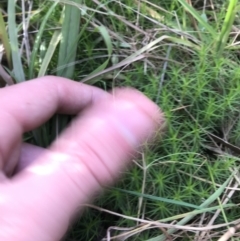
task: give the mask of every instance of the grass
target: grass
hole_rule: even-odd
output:
[[[69,232],[64,240],[134,240],[155,241],[168,240],[237,240],[240,233],[238,225],[240,216],[239,199],[239,143],[240,137],[239,106],[240,100],[239,35],[239,4],[237,0],[221,1],[201,1],[181,0],[167,1],[147,0],[137,1],[133,0],[113,1],[100,0],[86,1],[63,1],[28,1],[34,4],[22,6],[20,0],[14,7],[12,3],[2,5],[3,22],[0,15],[0,37],[6,53],[3,65],[5,69],[0,71],[2,81],[13,79],[12,83],[26,80],[48,74],[59,75],[107,89],[117,86],[132,86],[142,91],[159,105],[165,113],[168,128],[163,140],[158,141],[144,152],[139,160],[134,160],[135,165],[125,173],[124,178],[113,188],[109,188],[85,213]],[[41,146],[47,146],[56,136],[51,127],[57,124],[60,130],[66,125],[67,119],[57,116],[41,128],[29,134],[29,141]],[[225,233],[227,237],[229,227],[235,227],[235,234],[226,238],[220,239]],[[15,11],[17,15],[16,22],[10,14]],[[75,14],[75,23],[71,22],[70,14]],[[3,29],[6,24],[9,36]],[[8,46],[8,37],[13,45]],[[73,25],[72,32],[66,32]],[[16,50],[22,46],[24,51]],[[65,37],[60,41],[60,34]],[[61,58],[68,53],[67,58]]]

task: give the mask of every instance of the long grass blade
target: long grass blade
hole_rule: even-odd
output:
[[[31,79],[35,77],[34,74],[34,66],[36,62],[37,52],[38,52],[41,41],[41,40],[45,27],[46,24],[53,11],[57,5],[59,1],[56,1],[56,2],[51,5],[53,6],[51,6],[43,19],[43,20],[37,34],[36,39],[34,43],[33,49],[30,60],[29,73],[29,79]]]
[[[112,53],[113,48],[112,44],[111,39],[106,28],[104,26],[100,26],[98,29],[98,30],[101,34],[107,47],[108,55],[108,56],[107,60],[91,73],[90,72],[90,76],[100,72],[104,70],[107,66],[110,60]],[[101,78],[95,78],[94,82],[96,82]]]
[[[70,63],[71,56],[72,56],[74,52],[76,52],[75,44],[76,46],[78,42],[81,38],[86,29],[94,15],[94,12],[87,20],[85,24],[81,27],[81,29],[70,51],[69,53],[68,51],[68,54],[65,59],[65,64],[61,66],[58,66],[52,73],[58,72],[61,73],[61,71],[67,66],[76,64],[74,62]]]
[[[57,30],[56,30],[53,35],[50,42],[46,53],[42,62],[42,64],[38,74],[38,78],[39,77],[46,75],[47,69],[50,62],[58,44],[61,38],[61,32]]]
[[[184,218],[191,215],[195,215],[194,216],[208,212],[209,212],[209,213],[217,210],[221,208],[233,208],[239,206],[236,204],[227,204],[220,206],[221,205],[210,207],[204,208],[190,212],[173,216],[159,220],[159,222],[165,222],[176,221],[178,219]]]
[[[18,36],[17,27],[15,19],[15,1],[8,1],[8,27],[11,50],[12,58],[13,71],[13,75],[17,82],[20,82],[25,81],[25,76],[22,63],[21,61],[21,57],[18,44]]]
[[[120,68],[130,63],[134,63],[135,62],[141,60],[145,58],[145,55],[141,55],[131,58],[131,62],[128,59],[126,62],[126,59],[116,64],[115,65],[94,74],[88,76],[81,80],[82,83],[85,83],[91,85],[95,83],[100,79],[98,78],[102,78],[106,75],[114,71],[115,70]]]
[[[224,190],[227,186],[232,177],[229,177],[212,195],[199,206],[200,208],[201,209],[206,208],[211,204],[218,199],[220,195],[224,192]],[[197,215],[195,214],[190,214],[177,223],[176,225],[184,225],[194,218]],[[161,235],[151,239],[146,240],[148,241],[163,241],[166,239],[166,235],[163,234]],[[166,232],[169,234],[172,234],[176,232],[178,230],[176,229],[170,229]]]
[[[78,38],[80,22],[81,15],[81,11],[75,6],[70,5],[66,5],[64,11],[64,17],[62,29],[62,37],[59,54],[58,63],[58,68],[57,75],[60,76],[68,78],[72,78],[74,73],[75,65],[67,65],[66,60],[66,58],[71,51],[71,55],[70,58],[67,58],[69,64],[75,61],[77,50],[77,44],[76,39]],[[81,0],[75,0],[76,1],[73,2],[81,4]],[[65,68],[61,68],[62,66],[66,66]]]
[[[140,197],[141,197],[155,201],[159,201],[168,203],[176,205],[183,206],[196,209],[200,209],[200,207],[196,205],[194,205],[190,203],[188,203],[181,201],[174,200],[160,197],[158,197],[151,195],[139,193],[134,191],[130,191],[117,188],[113,188],[120,191],[126,193]]]
[[[8,66],[11,70],[12,68],[11,51],[11,47],[9,41],[8,35],[6,29],[5,23],[2,15],[2,13],[0,10],[0,39],[2,43],[6,54],[6,58],[8,63]]]
[[[208,24],[199,13],[184,0],[178,0],[179,3],[194,17],[199,23],[203,27],[215,38],[217,36],[217,32],[211,27],[212,26]]]
[[[230,0],[226,15],[224,21],[220,34],[218,38],[218,40],[216,48],[216,52],[219,54],[221,54],[226,45],[227,41],[229,37],[230,32],[235,18],[236,17],[237,7],[238,0]]]

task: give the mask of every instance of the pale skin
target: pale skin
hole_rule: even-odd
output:
[[[142,144],[151,139],[163,122],[163,117],[161,112],[155,104],[142,94],[135,90],[127,88],[114,90],[110,94],[100,89],[58,77],[47,76],[39,79],[0,89],[0,228],[0,240],[9,241],[59,241],[66,232],[74,216],[82,210],[85,204],[90,202],[92,197],[101,190],[103,186],[113,183],[127,166]],[[69,126],[47,150],[28,144],[22,143],[22,134],[36,128],[45,122],[55,113],[79,114]]]

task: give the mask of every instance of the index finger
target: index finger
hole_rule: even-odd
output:
[[[0,89],[0,102],[1,106],[0,113],[0,126],[2,127],[0,133],[0,169],[3,168],[6,173],[11,172],[15,166],[18,158],[21,142],[21,138],[23,133],[36,128],[45,122],[55,113],[76,114],[86,106],[103,98],[109,94],[100,89],[60,77],[47,76],[33,80],[2,89]]]

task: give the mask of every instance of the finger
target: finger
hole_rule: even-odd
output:
[[[12,181],[15,188],[14,193],[18,192],[18,204],[21,208],[18,211],[14,206],[14,213],[18,212],[20,217],[24,211],[24,222],[29,219],[30,227],[25,223],[29,230],[28,234],[22,233],[23,237],[18,240],[28,240],[24,234],[36,240],[42,235],[41,230],[45,230],[43,233],[49,237],[44,240],[59,240],[66,231],[70,220],[77,208],[89,200],[92,195],[102,186],[109,184],[118,176],[136,152],[136,148],[138,147],[154,134],[157,128],[163,121],[163,116],[157,107],[146,98],[137,92],[120,90],[112,97],[107,100],[101,101],[87,110],[78,118],[72,124],[51,147],[49,151],[45,153],[31,165],[18,174]],[[24,223],[17,222],[15,214],[15,219],[11,222],[12,228],[12,235],[14,235],[14,225],[24,225]],[[6,199],[6,203],[13,205],[12,198]],[[27,211],[22,207],[30,207]]]
[[[100,89],[58,77],[49,76],[26,82],[2,89],[0,89],[0,100],[1,104],[0,115],[0,126],[5,127],[1,129],[0,136],[0,169],[4,167],[4,172],[10,172],[16,164],[17,159],[19,155],[21,139],[22,133],[36,128],[45,122],[56,112],[70,114],[76,114],[83,108],[93,102],[94,103],[108,94]],[[7,166],[4,160],[8,160]]]
[[[20,154],[18,160],[18,162],[13,175],[21,171],[31,164],[36,160],[46,151],[44,148],[36,146],[31,144],[25,143],[23,143],[21,147]]]

